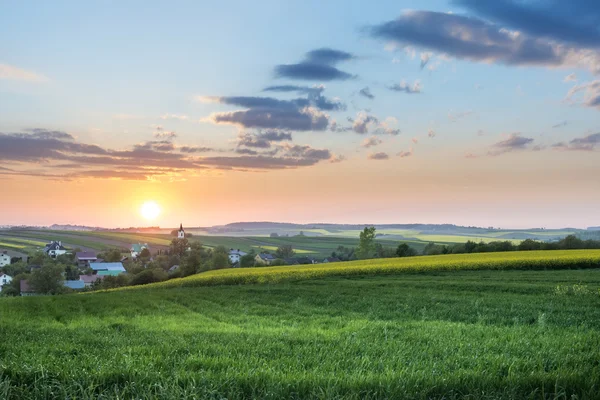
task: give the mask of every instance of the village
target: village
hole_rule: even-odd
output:
[[[145,267],[154,260],[154,256],[164,255],[164,250],[158,250],[153,256],[151,246],[147,243],[132,243],[127,254],[121,254],[120,260],[106,260],[102,258],[100,253],[93,251],[77,251],[73,252],[59,240],[52,240],[40,251],[51,260],[64,260],[68,255],[71,264],[69,268],[74,268],[77,274],[64,272],[62,284],[68,291],[85,291],[101,286],[102,281],[109,277],[117,277],[128,272],[126,265],[132,262],[142,263]],[[288,249],[289,257],[280,257],[267,251],[262,251],[255,254],[246,252],[239,249],[231,248],[227,250],[228,264],[224,268],[236,268],[254,266],[260,267],[286,265],[300,265],[326,263],[343,261],[336,257],[326,257],[322,259],[306,256],[294,257],[292,249]],[[15,277],[1,271],[7,266],[22,263],[27,264],[27,273],[32,273],[43,268],[38,263],[32,262],[32,257],[10,257],[8,250],[0,250],[0,295],[3,288],[12,284]],[[31,296],[43,294],[35,290],[27,279],[20,279],[17,288],[20,296]],[[192,250],[187,241],[187,235],[181,223],[172,242],[185,241],[186,247],[185,252],[188,253]],[[166,272],[169,277],[179,277],[180,264],[168,265]]]

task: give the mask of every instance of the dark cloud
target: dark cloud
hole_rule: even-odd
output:
[[[570,141],[568,144],[563,142],[557,143],[551,147],[561,150],[586,151],[591,151],[600,150],[600,133],[594,133],[581,138],[576,138]]]
[[[334,65],[340,62],[344,61],[348,61],[357,57],[347,52],[332,49],[328,48],[321,48],[319,49],[313,50],[307,53],[305,58],[309,62],[320,64],[330,65]]]
[[[371,92],[369,87],[364,87],[359,91],[359,95],[360,95],[369,99],[374,99],[375,97]]]
[[[307,98],[308,104],[321,110],[332,111],[342,111],[346,110],[346,105],[338,100],[330,100],[322,95],[325,89],[324,85],[311,87],[292,85],[281,85],[279,86],[270,86],[262,90],[264,91],[279,92],[295,92],[305,94],[307,94]]]
[[[421,88],[420,83],[419,81],[415,81],[412,86],[403,81],[401,83],[388,86],[388,89],[398,92],[403,92],[409,94],[417,94],[421,93]]]
[[[353,121],[352,130],[357,133],[364,134],[368,133],[369,125],[371,124],[375,124],[379,122],[377,118],[371,115],[364,113],[359,113],[358,117]]]
[[[387,160],[389,159],[389,155],[387,153],[383,152],[377,152],[379,153],[375,153],[369,154],[368,159],[373,160]]]
[[[600,48],[600,3],[594,0],[550,0],[530,2],[507,0],[482,1],[478,0],[455,0],[455,3],[465,7],[474,13],[503,25],[534,36],[545,37],[552,40],[566,42],[583,47]]]
[[[295,131],[311,131],[309,130],[321,131],[327,129],[329,122],[328,116],[316,110],[308,108],[302,109],[251,109],[243,111],[216,113],[211,115],[212,122],[219,124],[232,124],[241,126],[246,128],[273,129],[285,129]]]
[[[579,66],[600,72],[600,57],[595,53],[551,42],[544,38],[532,37],[525,33],[515,33],[481,19],[446,13],[426,11],[406,11],[399,18],[371,27],[369,31],[371,36],[388,41],[400,46],[413,46],[438,52],[455,58],[487,63],[497,63],[509,65],[534,65],[554,67],[563,66]],[[482,4],[491,5],[496,2],[477,2]]]
[[[292,134],[288,132],[285,132],[273,130],[268,130],[268,131],[256,133],[240,133],[237,139],[237,147],[242,146],[254,148],[260,148],[264,149],[271,148],[272,142],[277,142],[289,140],[290,142],[292,139]]]
[[[64,180],[86,178],[151,179],[167,175],[171,179],[185,172],[209,169],[279,169],[313,165],[321,161],[337,158],[328,149],[314,149],[309,146],[289,145],[285,144],[281,145],[271,151],[260,154],[245,152],[240,149],[238,153],[244,153],[244,157],[198,157],[191,154],[214,150],[208,147],[188,146],[178,147],[170,141],[150,141],[135,145],[131,149],[119,150],[106,149],[99,146],[79,143],[69,134],[38,130],[27,133],[0,134],[0,174],[5,175],[36,176],[48,179]],[[292,135],[286,132],[262,132],[259,137],[272,143],[290,139]],[[9,163],[10,168],[5,167],[2,163]],[[281,157],[273,157],[278,153],[282,153]],[[31,170],[33,164],[36,169]]]
[[[194,153],[209,152],[214,151],[214,149],[209,147],[193,146],[183,146],[179,148],[180,151],[184,153]]]
[[[279,65],[275,67],[275,76],[279,78],[285,78],[301,80],[317,80],[321,81],[342,80],[353,78],[351,74],[347,73],[336,68],[334,65],[340,62],[350,60],[355,58],[352,54],[337,50],[323,48],[308,52],[305,57],[305,60],[296,64],[289,64]]]
[[[491,150],[487,153],[494,156],[502,154],[509,152],[521,150],[525,150],[529,148],[528,146],[534,142],[534,139],[521,136],[521,133],[512,133],[508,139],[499,142],[493,145]],[[539,151],[539,148],[535,149]],[[531,148],[532,150],[535,148]]]
[[[34,128],[30,129],[26,129],[26,131],[31,133],[33,137],[45,139],[64,139],[71,140],[75,138],[73,136],[63,131],[54,130],[50,130],[39,128]]]

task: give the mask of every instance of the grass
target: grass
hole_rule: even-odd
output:
[[[259,285],[170,288],[149,288],[80,295],[0,299],[0,399],[76,398],[81,399],[263,398],[380,399],[576,399],[597,398],[600,382],[600,269],[531,271],[516,270],[432,271],[409,274],[337,277]],[[588,288],[574,292],[555,288],[576,286]]]
[[[256,249],[257,251],[264,250],[275,252],[278,248],[277,246],[267,246],[253,245],[252,247]],[[304,254],[311,254],[315,253],[314,251],[299,249],[294,249],[294,251],[297,255]]]

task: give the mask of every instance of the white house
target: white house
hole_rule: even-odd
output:
[[[240,261],[241,257],[245,255],[247,255],[247,253],[239,250],[240,249],[230,249],[229,252],[229,258],[231,263],[234,264]]]
[[[185,237],[185,232],[182,226],[182,224],[180,224],[180,229],[178,231],[178,236],[177,234],[178,239],[184,239]]]
[[[0,267],[3,267],[7,265],[10,265],[11,261],[11,257],[9,256],[7,251],[2,251],[0,254]]]
[[[2,287],[5,285],[10,284],[12,281],[12,277],[3,273],[0,273],[0,292],[2,291]]]
[[[52,241],[52,242],[46,245],[43,251],[47,254],[52,258],[56,258],[57,256],[62,255],[67,253],[67,249],[66,248],[62,246],[62,242],[60,241]]]

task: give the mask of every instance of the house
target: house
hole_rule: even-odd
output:
[[[90,263],[98,261],[97,260],[97,256],[95,252],[91,251],[86,251],[82,252],[77,252],[75,261],[76,260],[78,267],[82,268],[87,267],[88,267]]]
[[[300,264],[298,260],[299,259],[293,258],[285,258],[284,261],[286,265],[298,265]]]
[[[64,286],[69,288],[73,290],[81,290],[85,288],[85,284],[83,280],[79,279],[80,280],[66,280],[63,282]]]
[[[317,260],[311,257],[299,257],[298,259],[297,257],[298,264],[304,265],[309,264],[317,264]]]
[[[179,269],[181,267],[178,265],[174,265],[170,267],[168,271],[170,273],[172,273]]]
[[[3,267],[11,264],[11,258],[6,250],[0,252],[0,267]]]
[[[39,295],[31,288],[26,280],[21,280],[20,283],[20,296],[32,296]]]
[[[62,242],[60,241],[53,241],[48,244],[47,244],[43,250],[46,254],[52,258],[55,258],[60,255],[66,254],[67,250],[66,248],[62,246]]]
[[[185,237],[185,232],[182,226],[182,224],[180,224],[180,229],[178,231],[177,238],[180,239],[184,239]]]
[[[12,277],[6,274],[2,273],[0,273],[0,292],[2,291],[2,287],[11,283],[12,281]]]
[[[327,257],[321,262],[326,263],[340,262],[341,260],[335,257]]]
[[[276,259],[276,257],[270,254],[266,253],[260,253],[256,255],[255,259],[255,263],[258,265],[271,265]]]
[[[105,275],[116,276],[122,273],[125,273],[126,271],[121,262],[109,262],[101,263],[95,262],[97,263],[91,263],[89,267],[93,269],[95,275]]]
[[[131,257],[134,259],[138,257],[144,248],[149,250],[149,248],[148,244],[143,244],[137,243],[139,244],[132,244],[130,251],[131,251]]]
[[[105,275],[80,275],[80,280],[84,283],[85,287],[91,287],[94,283],[103,279],[104,279]]]
[[[242,251],[239,250],[241,249],[234,250],[236,249],[230,249],[229,252],[229,259],[232,264],[234,264],[240,261],[241,257],[242,257],[248,254],[247,253]]]

